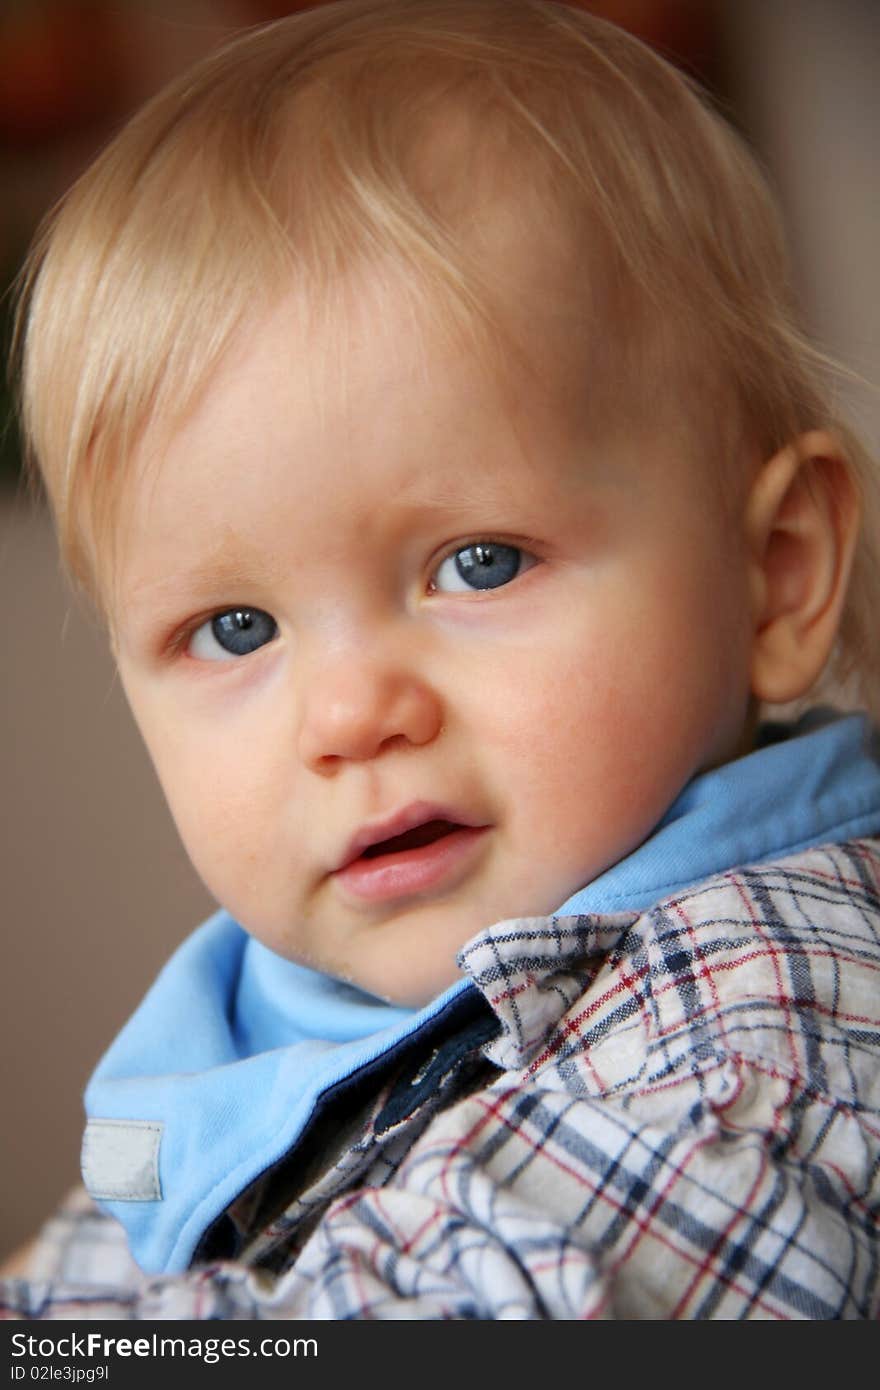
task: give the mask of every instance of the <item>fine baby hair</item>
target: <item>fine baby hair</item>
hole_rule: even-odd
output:
[[[248,32],[163,91],[122,131],[46,222],[24,274],[18,335],[26,445],[46,484],[69,569],[100,604],[113,572],[114,516],[133,448],[150,422],[180,420],[214,369],[242,319],[293,278],[326,313],[345,270],[364,261],[400,278],[429,309],[499,351],[498,335],[512,288],[494,285],[478,246],[483,207],[500,196],[509,217],[530,229],[535,256],[565,266],[588,333],[582,379],[602,427],[675,413],[723,486],[734,487],[747,459],[765,458],[812,427],[834,428],[866,516],[835,656],[836,675],[860,675],[866,703],[874,703],[877,659],[869,639],[877,596],[875,503],[870,461],[833,415],[829,366],[800,333],[791,301],[785,250],[773,201],[749,152],[686,78],[626,33],[567,5],[530,0],[344,0]]]
[[[84,1093],[83,1185],[39,1238],[27,1278],[0,1289],[0,1309],[46,1318],[74,1307],[96,1318],[519,1318],[876,1317],[880,919],[880,737],[865,711],[778,710],[850,677],[868,705],[876,694],[877,527],[872,466],[833,412],[834,371],[799,329],[777,210],[748,149],[689,80],[636,39],[571,5],[531,0],[341,0],[245,33],[171,85],[136,115],[47,220],[23,276],[17,339],[26,440],[53,507],[68,568],[107,617],[120,681],[188,855],[218,908],[176,950],[95,1068]]]

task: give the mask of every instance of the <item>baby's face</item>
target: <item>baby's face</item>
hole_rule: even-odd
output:
[[[403,299],[364,285],[332,332],[312,328],[304,351],[295,296],[247,328],[186,424],[168,440],[148,437],[124,502],[118,595],[113,611],[121,676],[188,852],[212,894],[267,947],[396,1001],[419,1005],[456,979],[455,953],[477,930],[506,917],[551,914],[571,893],[640,844],[692,774],[736,751],[748,701],[749,608],[741,544],[712,481],[713,460],[697,459],[666,429],[631,431],[605,443],[590,432],[589,387],[574,386],[561,336],[535,322],[532,347],[541,371],[492,372],[435,330],[421,329]]]

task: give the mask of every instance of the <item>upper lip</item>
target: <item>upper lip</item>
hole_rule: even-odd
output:
[[[431,821],[447,821],[452,824],[472,828],[481,828],[485,823],[447,807],[423,801],[414,801],[383,819],[369,822],[358,831],[349,842],[334,872],[342,870],[363,854],[366,849],[381,842],[401,835]]]

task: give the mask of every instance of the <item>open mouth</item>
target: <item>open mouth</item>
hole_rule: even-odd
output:
[[[430,820],[403,833],[378,842],[365,848],[360,857],[369,860],[382,856],[420,848],[431,844],[462,829],[462,825],[446,820]]]
[[[371,841],[369,831],[354,839],[340,867],[334,871],[333,878],[348,899],[373,904],[388,903],[408,897],[446,891],[469,872],[490,829],[488,825],[471,825],[450,819],[436,809],[413,804],[378,828],[396,832]]]

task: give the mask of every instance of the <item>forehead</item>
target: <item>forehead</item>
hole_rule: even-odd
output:
[[[515,394],[514,383],[527,373],[534,392],[581,388],[595,314],[581,308],[582,293],[573,294],[561,256],[536,257],[530,231],[518,215],[499,204],[486,212],[473,239],[480,293],[458,297],[392,261],[354,267],[314,293],[296,284],[279,287],[271,309],[259,309],[239,327],[224,356],[182,418],[167,415],[152,421],[128,458],[119,512],[130,510],[130,497],[156,483],[174,440],[182,441],[210,420],[232,440],[243,424],[233,418],[240,402],[233,385],[246,376],[272,387],[261,400],[266,431],[278,415],[273,405],[298,406],[317,428],[328,423],[331,396],[337,419],[341,402],[366,389],[387,401],[398,392],[439,390],[438,365],[465,360],[472,364],[457,387],[465,396],[469,382],[492,380],[497,390]]]
[[[320,526],[319,497],[331,471],[348,504],[336,527],[375,525],[377,476],[402,520],[406,506],[445,509],[450,525],[493,507],[513,467],[523,463],[540,482],[544,453],[562,457],[573,437],[598,443],[615,435],[637,435],[642,425],[633,390],[621,389],[633,323],[616,323],[611,308],[613,293],[562,232],[544,238],[539,256],[531,220],[504,197],[489,203],[471,230],[471,247],[485,293],[478,313],[462,312],[462,303],[389,262],[354,268],[316,295],[289,285],[271,309],[256,313],[241,326],[224,358],[183,420],[153,422],[132,456],[118,505],[117,552],[109,609],[118,611],[120,594],[148,593],[164,574],[172,591],[187,554],[207,587],[254,566],[247,531],[281,523],[280,495]]]
[[[342,448],[350,461],[348,484],[354,491],[359,480],[358,457],[394,451],[410,457],[413,485],[427,481],[417,448],[400,450],[401,432],[410,429],[423,449],[427,432],[433,429],[436,455],[459,450],[476,420],[490,416],[516,429],[533,409],[549,413],[565,390],[570,351],[569,334],[560,331],[559,314],[547,296],[536,296],[528,313],[522,295],[515,312],[530,324],[529,341],[512,327],[514,314],[506,325],[464,321],[385,275],[360,273],[336,284],[333,294],[316,302],[293,289],[271,309],[242,326],[225,358],[184,420],[154,423],[135,450],[122,509],[130,521],[148,505],[154,510],[169,493],[192,513],[211,514],[210,483],[223,458],[237,460],[236,487],[257,498],[270,461],[279,460],[288,473],[318,479]]]
[[[396,542],[410,526],[450,532],[500,514],[515,472],[535,508],[558,504],[544,455],[562,457],[580,401],[555,363],[568,360],[551,312],[537,352],[483,357],[450,326],[439,322],[409,297],[373,276],[348,285],[331,315],[293,293],[245,327],[189,416],[174,429],[151,429],[135,454],[119,512],[119,561],[111,609],[161,596],[174,599],[181,584],[197,581],[206,598],[216,587],[259,579],[269,587],[291,569],[331,562],[379,533]]]
[[[421,176],[439,217],[423,227],[424,241],[398,245],[384,258],[375,252],[376,235],[345,253],[342,272],[317,249],[300,260],[295,228],[289,230],[301,291],[286,296],[283,274],[291,274],[291,257],[273,260],[259,273],[253,294],[264,302],[295,301],[290,321],[315,380],[324,371],[350,371],[360,342],[394,350],[384,331],[389,305],[408,306],[430,354],[441,339],[457,341],[462,351],[511,379],[526,369],[532,378],[567,382],[570,394],[583,390],[597,429],[607,429],[634,409],[633,391],[624,403],[621,388],[636,379],[633,339],[643,335],[639,309],[618,273],[610,250],[596,225],[576,225],[562,198],[518,159],[516,149],[499,146],[495,130],[487,133],[461,167],[474,115],[434,124],[430,141],[421,140]],[[121,389],[123,408],[98,413],[100,487],[88,488],[88,469],[82,471],[83,530],[87,543],[91,511],[98,585],[104,592],[117,564],[114,511],[136,487],[144,459],[161,455],[156,440],[181,426],[179,408],[187,410],[236,357],[254,325],[246,321],[226,341],[224,295],[215,293],[211,301],[169,305],[173,352],[157,364],[156,390]],[[146,442],[134,452],[128,446],[147,418]],[[211,363],[219,342],[227,342],[219,370]],[[128,411],[128,398],[153,403]],[[161,302],[153,307],[166,331]],[[101,414],[108,424],[102,440]]]

